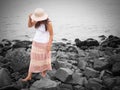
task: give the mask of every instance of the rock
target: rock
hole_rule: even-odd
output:
[[[30,87],[30,90],[56,90],[57,86],[58,86],[57,83],[57,82],[51,80],[46,78],[45,78],[38,80],[33,83]]]
[[[83,46],[89,47],[94,46],[99,46],[99,42],[97,40],[90,38],[86,39],[88,40],[82,41],[81,42],[78,38],[76,39],[75,40],[76,46],[80,48]]]
[[[55,77],[63,82],[70,80],[72,77],[73,71],[68,68],[60,68],[60,70],[59,68],[55,74]],[[64,77],[63,78],[63,76],[64,76]]]
[[[12,44],[10,40],[6,39],[4,39],[0,42],[4,45],[2,46],[10,46]]]
[[[108,47],[117,48],[118,46],[119,44],[120,46],[120,38],[116,36],[110,35],[109,35],[107,39],[101,43],[101,46],[104,47]]]
[[[99,50],[94,49],[90,49],[89,52],[89,56],[92,58],[99,58],[100,57],[100,53]]]
[[[91,78],[91,79],[88,80],[88,84],[85,85],[85,89],[86,88],[89,90],[104,90],[106,88],[100,83],[96,82],[96,80],[95,80]]]
[[[114,73],[118,73],[119,76],[120,74],[120,62],[115,62],[117,63],[113,64],[112,69],[113,74]]]
[[[87,62],[83,60],[79,60],[78,63],[78,68],[82,70],[84,70],[86,68],[87,64]]]
[[[77,54],[78,54],[78,49],[77,51],[76,47],[71,45],[72,46],[68,46],[66,49],[66,52],[73,52]]]
[[[12,40],[12,43],[14,43],[12,47],[13,49],[18,48],[26,48],[26,51],[28,49],[30,44],[32,44],[32,42],[31,41],[23,40],[25,41],[16,40]]]
[[[69,83],[77,85],[81,85],[82,86],[86,84],[87,83],[89,82],[87,81],[86,77],[82,77],[82,73],[74,73],[72,76],[72,77],[71,81],[67,82]]]
[[[113,90],[120,90],[120,86],[116,86],[111,89]]]
[[[99,60],[100,59],[94,61],[94,69],[102,71],[100,70],[102,70],[107,68],[108,62],[107,61]]]
[[[72,64],[68,63],[67,60],[57,60],[54,62],[55,66],[56,69],[63,68],[71,68],[72,66]]]
[[[0,88],[3,87],[7,86],[12,84],[12,81],[9,75],[9,74],[8,70],[4,68],[0,68]]]
[[[27,53],[24,48],[18,48],[20,49],[16,49],[12,51],[13,50],[9,50],[6,55],[5,58],[6,59],[7,59],[9,63],[10,61],[10,66],[13,70],[14,71],[16,72],[22,70],[24,71],[28,69],[30,60],[30,54]]]
[[[68,84],[63,84],[63,83],[59,85],[59,90],[73,90],[73,89],[72,85]]]
[[[85,90],[85,88],[84,87],[80,85],[75,85],[77,86],[73,86],[74,90]]]
[[[87,67],[86,66],[84,73],[84,75],[88,78],[93,77],[95,77],[93,78],[98,77],[99,73],[99,72],[91,68]]]
[[[112,88],[115,84],[115,78],[109,77],[104,77],[103,80],[103,82],[107,87]]]

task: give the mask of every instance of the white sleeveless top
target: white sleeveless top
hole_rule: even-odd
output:
[[[43,43],[47,43],[49,40],[49,33],[50,32],[46,31],[45,26],[44,24],[41,24],[40,27],[36,28],[38,29],[34,29],[36,30],[35,33],[33,40],[37,42]]]

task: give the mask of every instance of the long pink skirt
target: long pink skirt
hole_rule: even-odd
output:
[[[32,41],[32,45],[30,57],[31,61],[30,59],[29,72],[35,73],[42,72],[46,70],[52,70],[51,63],[51,51],[47,52],[46,49],[48,44],[46,43],[42,43],[34,41]]]

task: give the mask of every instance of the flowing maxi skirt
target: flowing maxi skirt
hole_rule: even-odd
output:
[[[31,51],[30,55],[30,59],[29,72],[36,73],[42,72],[46,70],[52,70],[51,63],[51,51],[47,52],[47,49],[46,51],[48,43],[43,43],[37,42],[33,40],[32,43]]]

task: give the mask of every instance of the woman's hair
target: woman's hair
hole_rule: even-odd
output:
[[[35,28],[38,28],[41,24],[45,24],[45,28],[47,32],[47,25],[49,21],[49,19],[45,19],[47,20],[39,21],[35,24]]]

